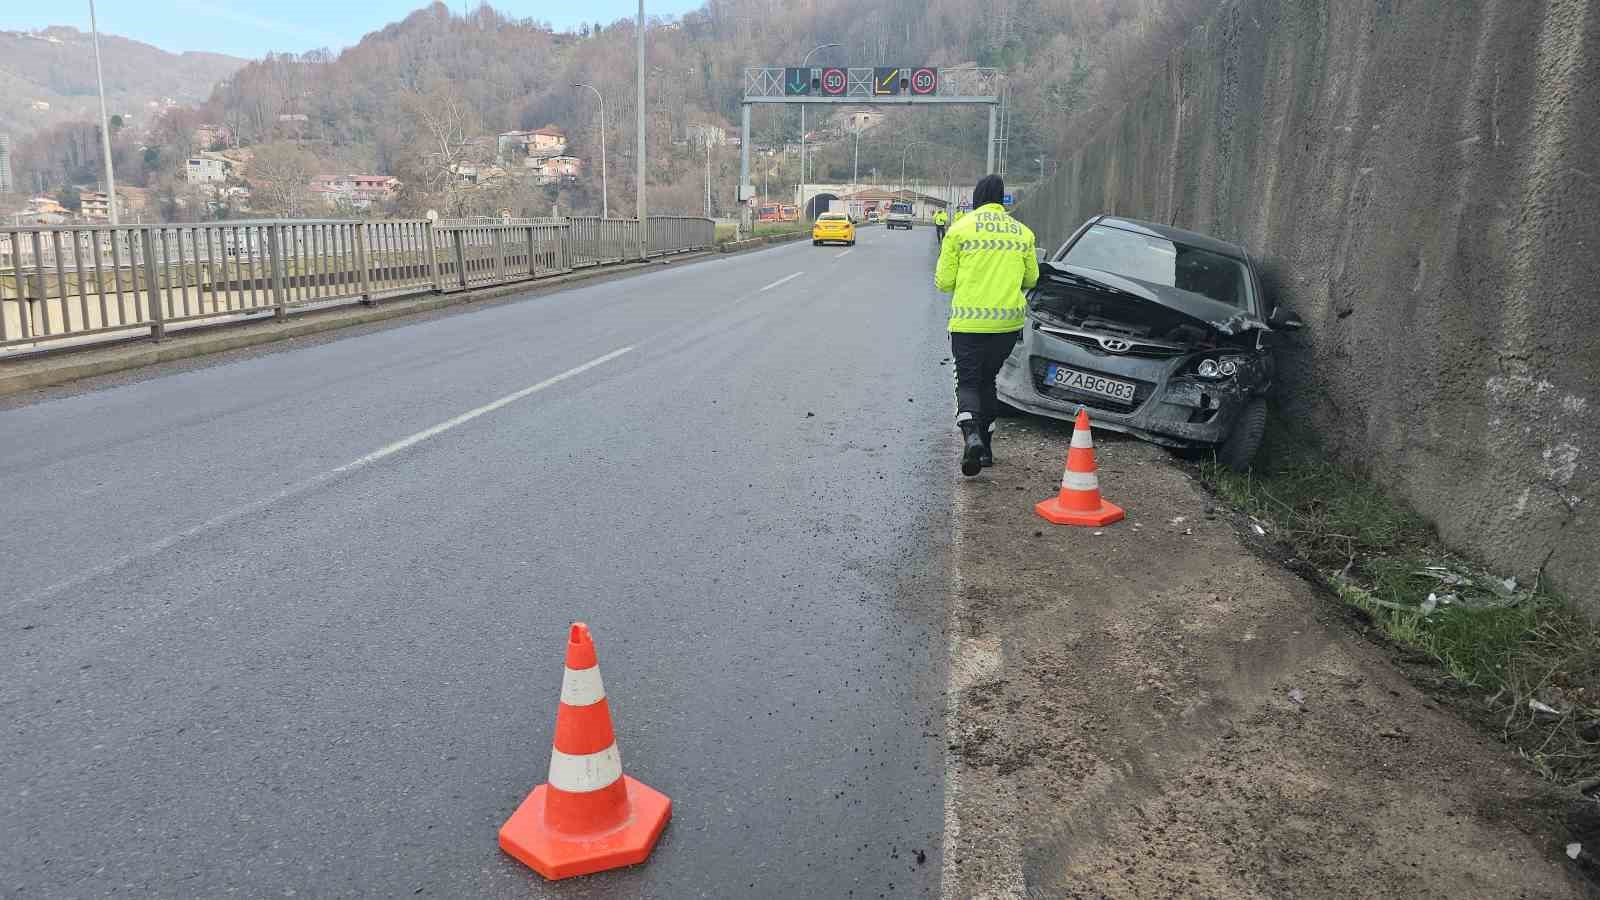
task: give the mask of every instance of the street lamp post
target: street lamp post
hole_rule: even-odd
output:
[[[119,212],[116,194],[102,66],[94,1],[90,0],[89,4],[96,68],[101,124],[102,145],[108,204],[109,223],[114,226],[119,224]]]
[[[851,188],[853,194],[858,190],[859,156],[860,137],[863,129],[858,119],[856,126],[853,130],[855,134],[854,149],[854,158],[853,163]]]
[[[639,0],[636,28],[637,87],[636,150],[637,172],[636,195],[636,214],[639,220],[638,235],[638,253],[641,260],[646,259],[648,251],[646,189],[645,77],[646,79],[644,44],[645,19],[644,14],[644,0]]]
[[[609,218],[605,133],[605,109],[604,98],[595,86],[589,83],[577,83],[572,86],[578,88],[587,88],[594,92],[599,101],[600,117],[600,143],[602,192],[602,218]]]
[[[800,176],[801,190],[807,181],[806,126],[806,104],[800,104]],[[811,56],[821,50],[843,46],[838,43],[827,43],[816,46],[806,54],[802,61],[802,68],[808,66]],[[803,196],[800,201],[804,202]]]
[[[930,143],[929,141],[921,140],[910,142],[902,149],[902,160],[900,180],[900,189],[905,190],[907,152],[913,147]]]
[[[705,187],[705,217],[712,218],[711,189],[711,163],[712,133],[709,126],[702,126],[704,130],[704,139],[706,154]]]

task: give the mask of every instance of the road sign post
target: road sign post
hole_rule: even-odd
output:
[[[739,200],[743,201],[745,188],[750,183],[751,109],[749,104],[741,104],[741,138],[740,159]],[[740,226],[741,236],[748,236],[753,233],[752,210],[748,203],[740,203]]]

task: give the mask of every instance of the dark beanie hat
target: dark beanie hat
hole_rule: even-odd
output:
[[[978,182],[973,192],[972,201],[973,208],[989,204],[997,204],[1003,202],[1004,192],[1004,185],[1002,176],[991,174],[984,177]]]

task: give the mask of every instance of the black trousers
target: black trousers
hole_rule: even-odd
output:
[[[935,224],[936,232],[936,241],[941,243],[944,237],[946,226]]]
[[[996,377],[1021,334],[1021,330],[1003,333],[983,334],[952,332],[950,336],[956,378],[957,424],[973,419],[985,435],[997,416],[999,403],[996,390]]]

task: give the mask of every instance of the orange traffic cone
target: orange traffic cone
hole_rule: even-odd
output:
[[[595,650],[585,623],[571,625],[547,784],[537,786],[498,831],[501,848],[548,879],[560,879],[641,863],[646,859],[670,818],[671,802],[665,795],[623,774]]]
[[[1094,458],[1093,439],[1087,412],[1080,408],[1077,418],[1059,494],[1036,504],[1035,511],[1051,523],[1098,527],[1122,520],[1125,514],[1123,509],[1102,499],[1100,494]]]

